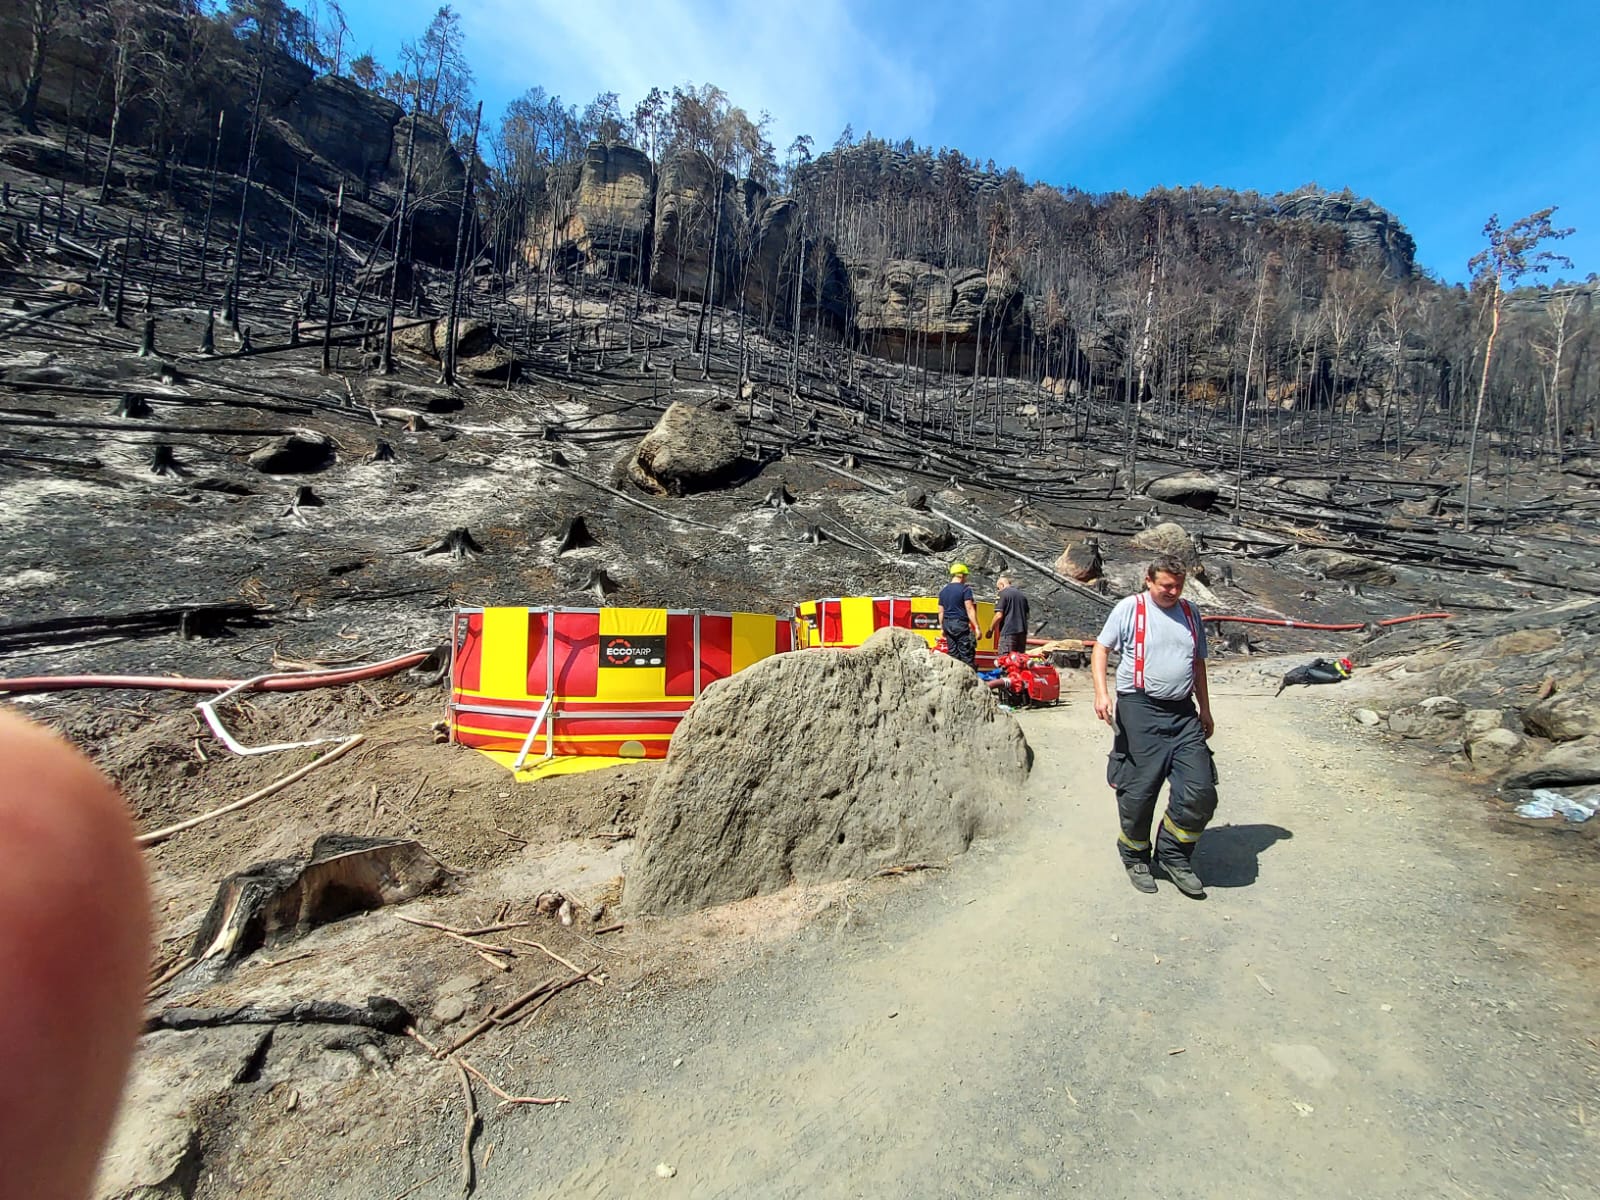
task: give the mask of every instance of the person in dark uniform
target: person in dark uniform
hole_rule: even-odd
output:
[[[1029,623],[1029,603],[1027,597],[1008,575],[1002,575],[996,580],[998,591],[995,614],[989,631],[996,639],[996,654],[1025,653]]]
[[[941,616],[941,630],[947,643],[949,655],[975,669],[975,656],[978,625],[974,594],[967,582],[968,569],[964,563],[956,562],[950,566],[950,582],[937,593]]]
[[[1153,844],[1154,864],[1187,896],[1204,898],[1204,887],[1190,864],[1194,848],[1217,806],[1216,767],[1207,741],[1214,731],[1206,675],[1207,646],[1203,622],[1196,607],[1181,597],[1187,574],[1182,560],[1160,555],[1147,567],[1146,590],[1117,603],[1097,639],[1092,658],[1096,716],[1110,724],[1115,734],[1107,772],[1108,783],[1116,789],[1121,830],[1117,847],[1131,883],[1142,892],[1153,893],[1151,825],[1161,786],[1170,780],[1168,806]],[[1120,652],[1114,700],[1107,690],[1106,671],[1110,651]]]

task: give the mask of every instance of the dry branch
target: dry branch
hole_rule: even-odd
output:
[[[318,768],[334,761],[365,740],[363,735],[357,733],[333,749],[267,786],[239,800],[195,817],[136,837],[135,842],[142,847],[158,845],[176,834],[244,808],[270,796],[300,780]]]

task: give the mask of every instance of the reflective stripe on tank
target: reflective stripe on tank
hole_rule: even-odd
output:
[[[1192,843],[1197,841],[1203,831],[1198,830],[1194,831],[1185,830],[1174,823],[1169,815],[1163,815],[1162,826],[1181,842],[1186,843]]]

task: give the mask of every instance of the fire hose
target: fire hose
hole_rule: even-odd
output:
[[[86,675],[41,676],[0,679],[0,693],[20,694],[89,689],[133,689],[196,692],[224,692],[239,688],[254,691],[289,692],[337,686],[387,677],[415,667],[427,659],[432,651],[417,651],[381,662],[334,670],[289,673],[264,676],[255,680],[194,678],[158,676]]]

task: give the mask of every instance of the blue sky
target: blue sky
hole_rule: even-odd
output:
[[[487,119],[532,84],[579,105],[606,89],[617,91],[627,109],[652,85],[715,82],[752,114],[768,109],[780,152],[797,133],[810,133],[822,149],[844,128],[961,151],[1021,170],[1029,179],[1099,191],[1201,184],[1274,192],[1313,182],[1366,195],[1393,211],[1416,237],[1419,262],[1448,281],[1461,280],[1491,212],[1508,221],[1555,203],[1557,222],[1579,231],[1557,247],[1574,261],[1573,278],[1600,269],[1600,2],[1572,0],[1517,5],[1476,0],[1356,0],[1310,5],[1290,0],[1041,0],[987,5],[931,0],[746,0],[458,0]],[[355,44],[391,64],[401,41],[419,34],[438,0],[348,0]]]

